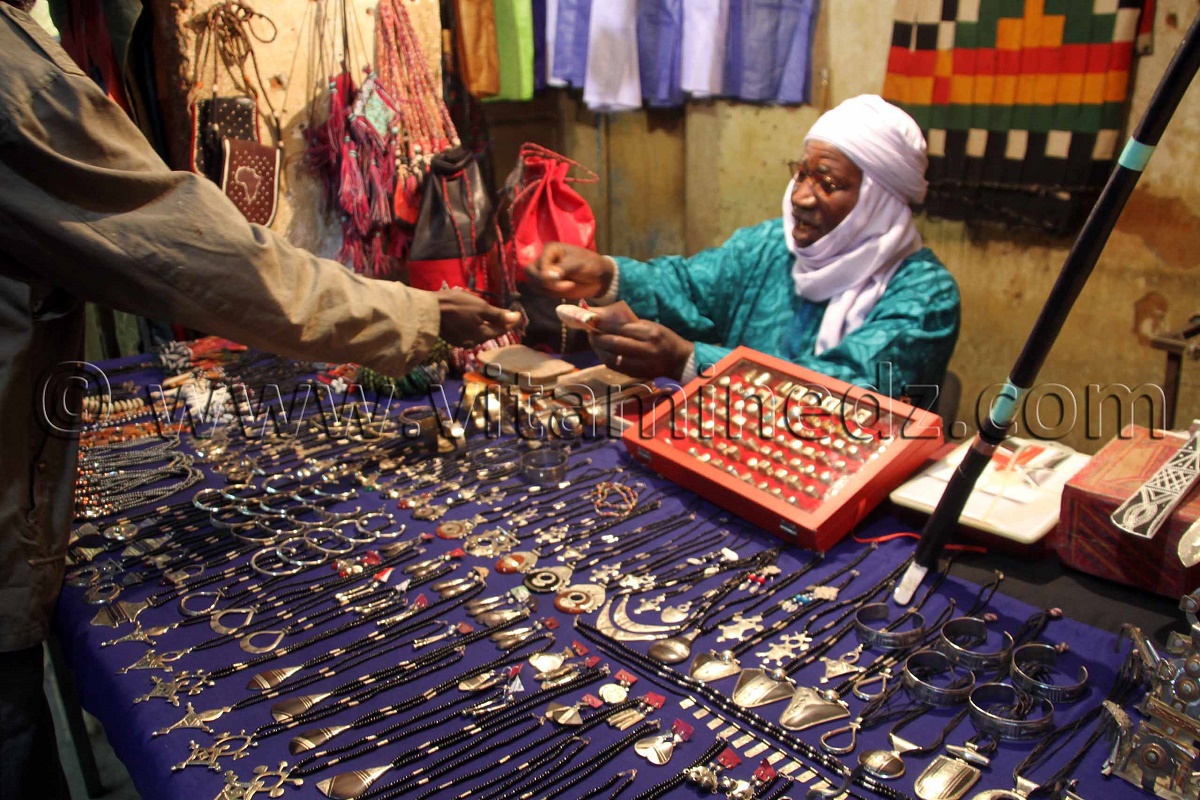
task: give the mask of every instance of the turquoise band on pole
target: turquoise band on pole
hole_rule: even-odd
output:
[[[1155,146],[1144,144],[1131,137],[1127,142],[1118,160],[1121,167],[1139,172],[1143,172],[1155,150]]]
[[[998,396],[993,400],[989,412],[989,417],[992,423],[998,427],[1005,428],[1010,424],[1015,417],[1020,401],[1026,390],[1016,386],[1010,381],[1006,381]]]

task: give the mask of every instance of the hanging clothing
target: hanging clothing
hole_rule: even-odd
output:
[[[680,66],[684,17],[683,0],[642,0],[638,3],[637,18],[637,39],[642,99],[652,107],[670,107],[682,105],[684,99],[680,81]]]
[[[936,385],[941,383],[958,337],[960,322],[960,298],[956,282],[930,249],[924,248],[903,259],[863,323],[834,346],[817,355],[815,349],[827,303],[810,301],[795,294],[791,274],[794,258],[780,231],[778,218],[736,231],[723,245],[689,257],[673,256],[657,258],[645,263],[617,257],[619,272],[617,299],[627,301],[638,317],[655,320],[694,343],[697,368],[714,363],[736,346],[744,345],[838,379],[898,397],[907,385]]]
[[[455,0],[454,8],[457,43],[457,57],[459,75],[467,92],[477,98],[493,97],[500,92],[500,69],[497,36],[495,6],[493,0]]]
[[[724,79],[726,94],[746,101],[780,103],[801,103],[808,99],[812,41],[819,0],[730,0],[727,47]]]
[[[588,52],[586,76],[584,86],[584,101],[588,108],[601,113],[636,109],[641,107],[642,97],[639,69],[637,35],[637,0],[607,0],[593,4],[588,34]]]
[[[722,94],[730,0],[686,0],[683,16],[680,69],[680,85],[682,90],[699,99]]]
[[[545,0],[545,12],[544,73],[546,85],[552,87],[561,87],[566,86],[566,82],[554,76],[555,58],[555,51],[557,39],[558,13],[558,0]]]
[[[500,68],[500,90],[493,100],[526,101],[532,98],[534,85],[533,74],[533,16],[531,0],[495,0],[496,31]]]
[[[580,88],[584,86],[586,78],[590,22],[593,0],[555,0],[555,37],[551,79],[561,83],[555,84]]]
[[[533,50],[533,82],[535,91],[543,89],[547,86],[546,57],[547,0],[532,0],[531,4],[532,16]]]

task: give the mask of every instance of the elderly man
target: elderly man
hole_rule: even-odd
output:
[[[641,319],[627,323],[601,312],[592,342],[608,365],[634,376],[688,379],[738,345],[745,345],[833,377],[898,395],[908,386],[940,384],[958,336],[960,303],[956,283],[917,233],[910,206],[925,199],[926,145],[918,126],[906,113],[876,96],[867,95],[850,99],[820,117],[805,138],[803,159],[793,165],[793,177],[784,195],[782,229],[778,218],[738,231],[722,246],[690,257],[661,257],[644,264],[628,258],[615,259],[561,244],[548,245],[528,274],[532,285],[543,293],[602,305],[624,299]]]

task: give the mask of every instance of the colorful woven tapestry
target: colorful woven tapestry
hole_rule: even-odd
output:
[[[1078,229],[1102,188],[1118,154],[1130,88],[1129,77],[1142,10],[1154,0],[898,0],[883,96],[907,110],[926,132],[930,155],[928,212],[936,216],[1029,225],[1062,234]]]

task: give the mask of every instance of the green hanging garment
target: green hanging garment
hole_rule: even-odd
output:
[[[500,92],[491,100],[527,101],[532,98],[534,85],[533,70],[534,45],[533,36],[533,17],[531,0],[495,0],[496,31],[500,66]]]

